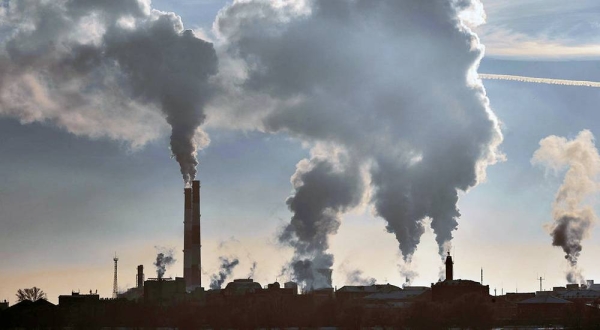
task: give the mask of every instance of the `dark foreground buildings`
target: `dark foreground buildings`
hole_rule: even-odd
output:
[[[318,289],[300,295],[297,285],[291,281],[285,284],[273,283],[263,286],[251,279],[239,279],[229,283],[222,289],[205,291],[200,286],[190,290],[184,278],[144,279],[141,269],[138,273],[138,286],[122,294],[116,299],[102,299],[98,294],[73,292],[69,295],[60,295],[58,306],[41,299],[35,302],[26,301],[10,306],[6,303],[0,305],[0,329],[36,328],[81,329],[110,327],[133,328],[151,328],[164,327],[184,329],[212,328],[333,327],[346,328],[369,327],[382,327],[420,329],[440,329],[456,327],[485,328],[508,326],[556,326],[597,329],[600,324],[600,288],[592,282],[585,286],[554,287],[552,291],[529,293],[510,293],[499,296],[489,296],[488,287],[470,280],[454,279],[452,258],[447,256],[447,279],[427,287],[395,286],[390,284],[358,286],[345,286],[338,289]]]

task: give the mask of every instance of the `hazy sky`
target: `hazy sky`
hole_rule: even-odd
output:
[[[53,120],[25,122],[15,111],[0,111],[0,259],[0,298],[14,302],[17,289],[36,285],[48,293],[49,299],[55,303],[59,294],[69,294],[71,290],[97,290],[104,297],[112,295],[113,253],[119,255],[119,287],[123,290],[135,284],[135,266],[144,264],[146,277],[155,277],[153,263],[157,246],[175,248],[177,262],[167,270],[167,276],[182,276],[183,218],[183,187],[178,163],[170,157],[168,130],[151,120],[139,123],[136,139],[149,138],[139,147],[120,139],[100,134],[96,136],[68,133]],[[455,277],[478,280],[483,267],[485,285],[506,291],[533,291],[539,288],[538,276],[545,276],[544,287],[564,285],[567,266],[562,249],[554,247],[545,225],[552,221],[552,204],[565,172],[552,172],[529,162],[543,138],[553,135],[574,139],[584,128],[600,136],[599,89],[594,88],[495,81],[483,81],[490,105],[499,120],[504,139],[499,148],[506,159],[488,167],[486,180],[465,193],[460,192],[458,206],[461,214],[452,244],[455,261]],[[264,285],[277,280],[281,270],[295,251],[278,243],[278,235],[291,220],[286,200],[295,191],[290,181],[299,160],[311,157],[312,144],[297,131],[254,129],[244,124],[253,120],[245,115],[210,118],[216,111],[210,108],[204,129],[211,141],[199,154],[198,178],[202,183],[201,209],[203,286],[208,286],[210,275],[218,271],[219,256],[238,257],[241,263],[233,272],[235,278],[247,277],[253,262],[258,262],[254,279]],[[483,0],[488,22],[474,29],[487,49],[478,72],[552,78],[600,81],[600,5],[594,0],[563,1],[553,0]],[[395,236],[385,230],[387,222],[376,215],[372,204],[344,213],[338,233],[330,238],[329,251],[335,255],[333,280],[335,287],[347,284],[347,274],[357,269],[381,283],[403,284],[400,266],[404,264]],[[212,25],[219,12],[229,1],[193,0],[154,0],[151,7],[179,15],[184,25],[205,40],[220,42]],[[417,274],[413,285],[429,285],[437,280],[441,263],[433,232],[427,227],[410,265]],[[586,278],[600,280],[600,229],[594,226],[584,243],[579,263]],[[248,108],[257,105],[246,98]],[[233,122],[227,128],[222,121]]]

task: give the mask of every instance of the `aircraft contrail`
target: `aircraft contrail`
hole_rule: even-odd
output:
[[[588,81],[569,80],[557,79],[541,78],[521,76],[509,75],[495,74],[491,74],[479,73],[479,77],[482,79],[491,80],[504,80],[524,82],[534,83],[549,84],[559,85],[574,86],[579,86],[600,88],[600,82]]]

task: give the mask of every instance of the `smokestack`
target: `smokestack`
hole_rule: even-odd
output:
[[[190,287],[192,284],[191,278],[192,270],[192,216],[192,188],[184,188],[184,251],[184,278],[186,283],[186,287]]]
[[[137,277],[136,275],[137,286],[138,288],[142,288],[143,287],[144,277],[143,269],[143,265],[138,265],[137,268]]]
[[[201,265],[201,260],[200,222],[200,181],[194,180],[192,183],[192,204],[191,227],[191,266],[190,283],[192,287],[201,287],[201,273],[200,269]]]
[[[453,280],[453,263],[451,255],[450,257],[450,253],[449,251],[445,262],[446,270],[446,281],[450,281]]]

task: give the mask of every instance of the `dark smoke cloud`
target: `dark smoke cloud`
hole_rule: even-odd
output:
[[[290,224],[285,227],[279,237],[279,241],[294,248],[295,252],[292,268],[296,281],[315,288],[330,287],[329,281],[317,270],[331,268],[333,264],[333,256],[327,252],[329,235],[336,234],[340,224],[339,214],[358,204],[362,198],[363,183],[357,168],[349,164],[339,163],[348,161],[341,157],[337,163],[333,163],[329,160],[314,157],[310,160],[305,160],[299,163],[296,172],[292,178],[292,183],[295,188],[295,194],[286,201],[293,214]]]
[[[253,261],[249,272],[247,276],[248,279],[253,279],[255,275],[255,273],[257,266],[257,262],[255,261]]]
[[[545,165],[546,167],[557,171],[568,168],[564,180],[557,193],[553,206],[553,216],[554,222],[548,226],[552,240],[552,245],[562,247],[570,267],[567,273],[567,280],[571,283],[585,284],[584,278],[577,264],[578,259],[583,248],[582,243],[583,239],[589,236],[591,228],[597,218],[591,205],[584,205],[587,197],[599,191],[598,175],[600,171],[600,156],[594,144],[594,136],[589,130],[583,130],[575,139],[571,140],[555,136],[550,136],[540,141],[540,148],[533,154],[532,163]]]
[[[140,146],[164,133],[164,117],[171,128],[171,150],[181,167],[181,172],[186,183],[193,179],[196,173],[196,149],[198,143],[207,143],[207,138],[198,129],[205,119],[204,105],[214,93],[207,80],[217,72],[217,59],[212,44],[198,38],[189,30],[185,30],[179,17],[174,14],[153,10],[147,0],[94,1],[90,0],[71,0],[53,1],[19,0],[11,2],[11,11],[0,16],[0,29],[11,32],[0,34],[0,116],[16,117],[24,123],[37,121],[51,123],[74,134],[123,140],[135,147]]]
[[[230,276],[234,269],[239,263],[239,261],[236,257],[231,260],[228,258],[223,257],[219,257],[220,263],[220,268],[218,274],[213,274],[211,277],[210,289],[213,290],[221,289],[222,286],[226,279]]]
[[[296,249],[292,263],[296,277],[301,281],[315,275],[310,269],[333,266],[333,256],[328,253],[328,236],[336,233],[341,215],[359,204],[368,189],[377,214],[387,221],[387,230],[395,235],[404,258],[408,265],[424,231],[423,221],[430,217],[441,257],[448,248],[460,214],[457,205],[459,191],[468,191],[484,178],[486,167],[502,157],[496,150],[502,139],[497,120],[491,109],[482,84],[474,77],[483,52],[477,36],[460,19],[465,10],[482,5],[479,1],[356,0],[352,1],[320,0],[277,2],[256,0],[235,2],[221,11],[215,24],[221,68],[218,80],[227,92],[214,100],[209,112],[217,123],[243,122],[268,132],[285,132],[314,146],[312,159],[301,161],[293,178],[295,194],[287,201],[294,217],[279,239]],[[347,161],[339,161],[339,155],[344,155]]]
[[[291,269],[293,273],[294,280],[305,287],[307,287],[315,281],[315,277],[317,276],[316,271],[311,260],[306,259],[302,260],[296,260],[292,261],[291,265]]]
[[[168,249],[157,247],[155,248],[160,251],[157,255],[154,264],[156,267],[157,272],[157,276],[159,279],[163,278],[166,272],[166,268],[175,262],[176,260],[173,255],[173,249]]]

